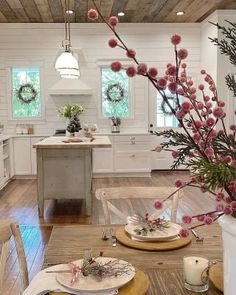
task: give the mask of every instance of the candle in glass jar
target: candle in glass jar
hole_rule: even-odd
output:
[[[209,262],[206,258],[194,256],[190,256],[188,257],[184,257],[183,262],[184,272],[185,282],[191,285],[199,286],[204,284],[207,282],[203,279],[205,278],[207,267],[208,269]]]

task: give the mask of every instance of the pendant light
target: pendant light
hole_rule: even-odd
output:
[[[69,7],[69,0],[65,0],[65,11],[64,15],[65,21],[65,40],[62,41],[62,47],[64,51],[57,59],[55,65],[55,69],[59,72],[61,77],[64,78],[79,78],[80,75],[78,62],[76,58],[74,57],[72,51],[71,52],[71,47],[70,20],[70,15],[69,11],[71,11]]]

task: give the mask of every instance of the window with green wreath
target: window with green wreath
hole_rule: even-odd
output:
[[[102,113],[102,117],[130,117],[130,82],[124,70],[120,70],[119,72],[114,72],[107,66],[105,67],[101,67],[101,79]]]
[[[12,95],[11,93],[12,117],[15,119],[25,119],[42,118],[42,105],[40,87],[40,69],[36,67],[32,68],[11,68]]]

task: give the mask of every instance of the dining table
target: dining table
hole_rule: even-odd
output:
[[[51,234],[45,256],[43,267],[44,268],[57,264],[66,263],[77,260],[83,257],[85,250],[92,250],[92,253],[95,255],[102,251],[104,256],[122,259],[129,262],[137,269],[141,270],[148,276],[150,284],[147,295],[191,295],[196,293],[185,289],[183,279],[183,256],[203,256],[213,261],[218,261],[222,260],[222,245],[221,230],[218,224],[213,224],[197,228],[198,235],[202,237],[204,241],[199,241],[193,236],[190,244],[178,249],[165,251],[148,251],[131,248],[124,245],[118,242],[116,246],[112,245],[112,239],[104,240],[101,239],[103,231],[112,229],[114,231],[125,225],[58,225],[54,226]],[[218,295],[223,294],[210,284],[209,290],[203,294],[210,295]],[[50,294],[58,295],[60,293],[52,292]]]

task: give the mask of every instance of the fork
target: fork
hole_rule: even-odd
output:
[[[117,240],[115,235],[114,232],[113,228],[110,228],[110,233],[112,241],[112,246],[115,247],[117,246]]]
[[[199,236],[195,230],[193,229],[191,229],[191,231],[194,236],[196,240],[196,242],[203,242],[204,238]]]

